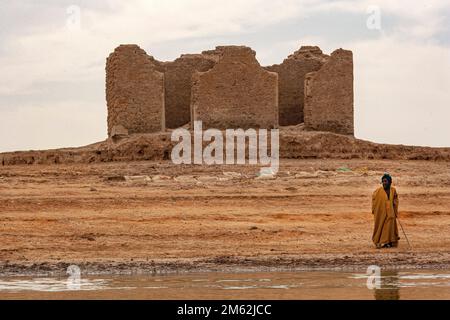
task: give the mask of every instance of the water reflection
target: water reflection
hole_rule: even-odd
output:
[[[378,269],[379,273],[353,273],[337,271],[257,272],[217,273],[188,273],[157,275],[87,275],[76,281],[76,286],[66,278],[12,277],[0,278],[0,299],[160,299],[247,299],[251,300],[272,299],[366,299],[388,300],[409,299],[450,299],[450,270],[422,270],[406,271],[384,270]],[[368,286],[370,277],[376,275],[379,281],[371,282],[375,287]]]
[[[381,282],[379,287],[374,287],[374,296],[376,300],[398,300],[400,299],[399,276],[398,271],[381,271]]]

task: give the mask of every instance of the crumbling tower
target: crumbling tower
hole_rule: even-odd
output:
[[[348,50],[338,49],[333,52],[328,60],[318,71],[307,74],[305,82],[305,126],[306,130],[327,131],[348,135],[354,135],[354,117],[353,94],[353,63],[352,52]]]
[[[319,47],[315,46],[302,46],[299,50],[290,55],[280,64],[273,65],[265,68],[266,70],[276,72],[279,76],[278,88],[279,94],[279,123],[281,126],[296,125],[304,122],[304,83],[306,74],[313,71],[318,71],[328,59],[328,56],[323,54]]]
[[[108,111],[108,135],[111,136],[116,132],[133,134],[134,133],[149,133],[165,130],[164,107],[164,77],[163,73],[157,71],[153,59],[147,55],[145,51],[140,48],[136,45],[121,45],[107,58],[106,69],[106,96]]]

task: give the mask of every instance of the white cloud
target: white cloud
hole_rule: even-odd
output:
[[[269,24],[300,14],[297,1],[270,1],[252,0],[243,2],[235,0],[216,2],[212,6],[211,1],[202,0],[192,1],[137,1],[109,1],[115,10],[103,10],[80,7],[80,30],[71,30],[66,27],[66,20],[72,18],[73,13],[67,13],[64,7],[60,8],[60,25],[57,29],[52,23],[47,30],[38,27],[39,32],[20,34],[13,38],[9,38],[7,55],[0,57],[2,76],[0,80],[0,94],[11,94],[28,90],[31,85],[37,81],[55,79],[63,81],[89,77],[99,79],[102,75],[103,67],[87,68],[91,64],[104,60],[117,45],[123,43],[136,43],[144,47],[161,42],[192,37],[212,36],[222,34],[245,33],[247,29]]]

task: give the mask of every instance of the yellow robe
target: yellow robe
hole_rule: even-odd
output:
[[[379,187],[372,195],[372,213],[374,216],[374,230],[372,239],[375,245],[383,245],[389,243],[396,245],[399,239],[396,217],[398,214],[398,206],[399,204],[398,195],[395,188],[391,186],[389,199],[383,187]]]

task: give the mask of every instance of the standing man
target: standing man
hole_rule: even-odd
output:
[[[399,204],[398,195],[395,188],[391,186],[392,184],[392,178],[387,172],[381,177],[382,186],[375,190],[372,196],[372,213],[374,216],[374,230],[372,239],[377,249],[384,248],[397,247],[399,238],[396,218],[398,214],[398,206]]]

